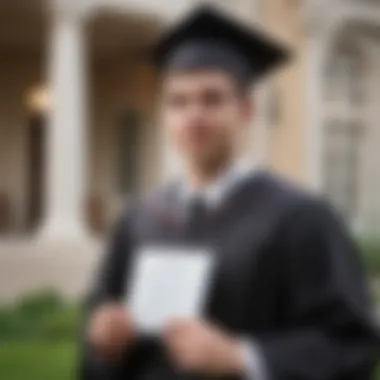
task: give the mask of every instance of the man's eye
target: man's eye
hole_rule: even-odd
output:
[[[203,95],[203,101],[205,105],[210,106],[217,106],[223,103],[224,101],[224,97],[222,94],[215,92],[208,92]]]
[[[167,102],[170,107],[179,108],[183,107],[186,105],[187,101],[186,97],[182,96],[172,96],[167,99]]]

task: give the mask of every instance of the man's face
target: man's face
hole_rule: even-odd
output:
[[[187,162],[192,164],[211,167],[219,164],[234,153],[241,135],[251,116],[251,107],[248,98],[229,75],[223,72],[214,70],[202,70],[183,73],[169,73],[164,78],[163,85],[162,108],[164,123],[169,130],[176,146]]]

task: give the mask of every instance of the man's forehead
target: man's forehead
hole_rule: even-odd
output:
[[[162,81],[164,89],[191,89],[195,90],[199,89],[216,88],[214,87],[223,88],[235,87],[237,81],[229,73],[213,68],[207,69],[206,67],[201,69],[186,71],[168,71],[163,76],[163,81]]]

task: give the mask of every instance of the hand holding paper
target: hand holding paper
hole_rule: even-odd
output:
[[[207,375],[244,375],[246,369],[246,365],[243,346],[240,339],[227,333],[216,326],[203,320],[173,320],[165,330],[163,339],[175,367],[182,371]]]
[[[131,311],[138,330],[144,333],[159,333],[171,318],[196,318],[200,316],[209,285],[213,260],[213,256],[210,250],[166,247],[145,247],[136,252],[136,258],[133,269],[131,286],[127,301],[128,307]]]
[[[120,357],[127,347],[132,346],[135,339],[135,330],[131,316],[129,312],[125,310],[122,306],[116,303],[110,302],[101,306],[92,314],[88,328],[88,337],[96,353],[104,360],[115,360]]]

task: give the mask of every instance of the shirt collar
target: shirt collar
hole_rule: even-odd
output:
[[[198,197],[204,200],[207,206],[213,208],[218,207],[225,199],[231,189],[237,184],[248,176],[253,170],[252,166],[243,161],[237,161],[231,165],[209,185],[202,189],[194,189],[189,182],[185,180],[181,181],[180,186],[180,198],[185,205],[193,199]]]

